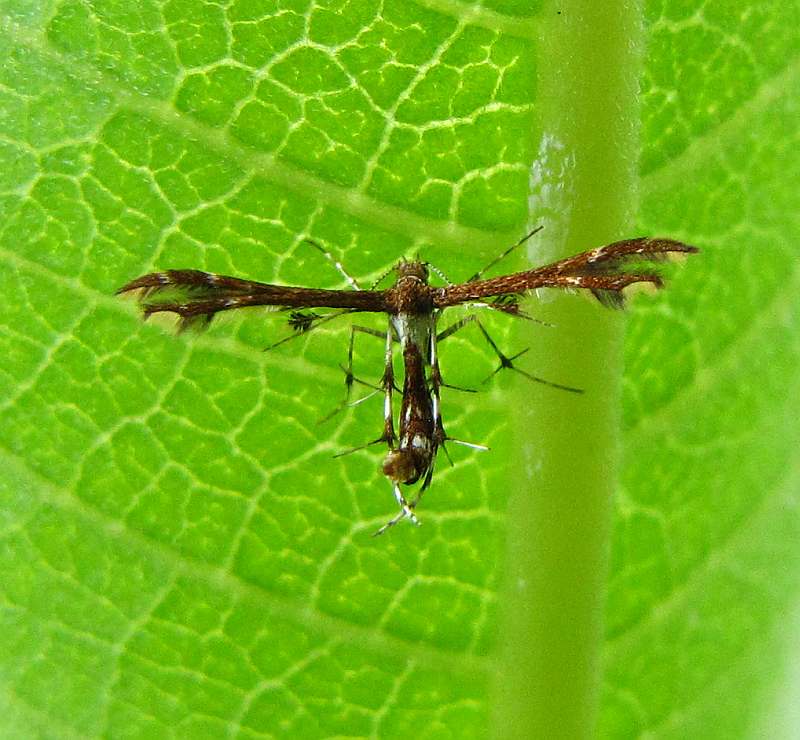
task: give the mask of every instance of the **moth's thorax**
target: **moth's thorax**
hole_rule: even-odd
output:
[[[395,268],[396,282],[386,293],[387,310],[391,314],[396,314],[402,312],[416,314],[430,314],[433,310],[433,290],[428,283],[428,270],[425,264],[421,262],[400,262]]]

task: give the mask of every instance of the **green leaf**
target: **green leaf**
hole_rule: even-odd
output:
[[[797,251],[799,12],[793,3],[690,2],[594,3],[313,0],[129,3],[101,0],[7,0],[0,9],[0,343],[5,359],[0,377],[0,734],[4,737],[487,737],[739,737],[791,728],[790,650],[796,651],[800,586],[800,435],[794,413],[800,399]],[[257,312],[221,321],[200,337],[146,324],[112,292],[131,277],[159,267],[194,267],[272,282],[340,287],[343,279],[303,237],[325,244],[365,285],[417,251],[457,281],[470,275],[541,220],[548,228],[528,248],[535,263],[639,232],[673,236],[702,247],[658,296],[635,297],[625,320],[576,296],[544,296],[529,309],[556,328],[489,321],[493,335],[510,353],[534,343],[525,370],[587,390],[575,397],[501,374],[477,396],[448,392],[443,401],[449,433],[492,446],[486,454],[454,448],[452,469],[443,458],[420,510],[423,525],[370,536],[395,510],[374,447],[334,461],[332,454],[378,436],[382,406],[377,398],[319,424],[341,401],[346,321],[264,353],[260,350],[290,332],[281,317]],[[466,329],[442,345],[443,370],[455,385],[477,386],[497,362],[477,334]],[[355,372],[368,381],[380,377],[382,348],[359,336]]]

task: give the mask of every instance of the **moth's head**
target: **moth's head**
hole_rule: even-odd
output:
[[[407,277],[411,277],[416,278],[424,282],[428,281],[429,272],[426,263],[416,260],[411,261],[402,261],[397,264],[395,271],[398,280]]]

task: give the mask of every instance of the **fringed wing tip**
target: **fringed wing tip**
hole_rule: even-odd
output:
[[[603,286],[590,288],[591,293],[604,307],[619,310],[625,308],[628,298],[639,293],[655,293],[664,286],[662,276],[653,273],[647,274],[625,275],[609,283],[608,288]]]
[[[651,279],[633,283],[625,287],[617,294],[619,298],[619,304],[612,307],[624,309],[627,302],[633,296],[642,294],[647,295],[652,295],[658,292],[664,285],[663,279],[659,276],[653,275]]]
[[[214,318],[214,312],[196,313],[192,311],[190,306],[179,304],[141,303],[142,319],[146,321],[155,316],[160,320],[156,322],[164,328],[174,330],[178,335],[191,331],[201,332],[208,328]],[[172,314],[169,318],[166,314]]]
[[[598,289],[592,289],[591,293],[604,307],[619,310],[625,309],[625,297],[621,291]]]
[[[615,271],[620,279],[616,285],[596,286],[590,289],[593,296],[605,307],[616,309],[624,309],[627,298],[636,293],[654,293],[665,285],[662,276],[656,273],[645,273],[633,274],[625,272],[625,265],[640,260],[651,263],[666,261],[684,261],[687,255],[700,252],[697,247],[673,239],[658,237],[639,237],[609,245],[594,252],[589,262],[591,271],[602,272],[606,271],[610,278]]]
[[[166,271],[145,274],[130,281],[115,291],[115,295],[126,297],[131,294],[139,303],[143,320],[148,321],[154,314],[171,313],[175,315],[174,329],[180,334],[190,329],[204,329],[209,325],[213,317],[213,312],[198,312],[192,301],[168,300],[161,300],[161,296],[153,299],[154,295],[170,289],[186,291],[196,287],[199,282],[195,275],[204,275],[196,271]]]
[[[146,279],[151,277],[149,274],[130,281],[115,291],[115,295],[119,296],[127,293],[131,293],[136,291],[141,290],[146,292],[156,286],[146,281]]]
[[[631,243],[640,242],[643,246],[640,252],[630,255],[632,257],[640,257],[649,261],[657,261],[661,260],[682,262],[688,254],[698,253],[700,250],[696,247],[677,240],[660,237],[641,237],[637,239],[629,240]]]
[[[128,282],[116,291],[117,295],[132,291],[141,290],[146,294],[150,292],[165,289],[172,286],[180,285],[181,281],[175,278],[179,275],[187,274],[197,272],[195,271],[164,271],[150,273],[140,276]]]
[[[672,249],[667,252],[667,257],[670,261],[678,263],[683,263],[689,254],[695,254],[700,252],[699,248],[694,246],[676,242],[677,248]]]

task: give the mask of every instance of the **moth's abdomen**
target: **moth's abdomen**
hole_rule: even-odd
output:
[[[427,450],[411,448],[401,448],[403,449],[390,450],[385,457],[382,466],[382,472],[391,480],[396,483],[411,484],[415,483],[422,475],[426,473],[431,463],[431,452]]]

